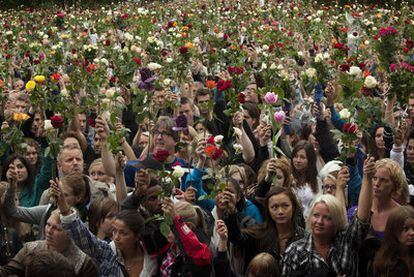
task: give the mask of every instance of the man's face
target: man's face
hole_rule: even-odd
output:
[[[163,90],[157,90],[156,92],[155,90],[154,97],[154,101],[157,106],[157,107],[162,108],[164,107],[165,103],[165,94]]]
[[[95,153],[99,155],[101,152],[101,142],[102,140],[99,134],[100,133],[95,133],[93,144],[93,146]]]
[[[245,100],[246,102],[257,103],[255,104],[259,103],[258,96],[256,92],[257,88],[257,85],[255,84],[249,84],[246,88],[244,92],[245,94]]]
[[[41,133],[39,132],[44,126],[44,122],[42,117],[40,113],[36,113],[34,116],[33,122],[31,128],[32,133],[37,134]]]
[[[78,115],[79,123],[80,128],[82,132],[86,132],[86,122],[87,124],[86,114],[83,113]]]
[[[148,145],[149,139],[148,135],[141,134],[139,144],[140,147],[144,148]]]
[[[175,152],[175,147],[176,143],[171,133],[172,132],[166,129],[168,128],[163,127],[159,127],[154,133],[154,153],[155,153],[160,150],[167,150],[170,154],[174,154]]]
[[[207,115],[209,111],[208,106],[210,98],[210,95],[206,94],[207,95],[199,95],[197,98],[197,105],[199,109],[201,115],[205,116]]]
[[[150,187],[147,191],[146,199],[143,205],[150,214],[157,214],[161,213],[162,209],[162,204],[158,196],[162,191],[162,190],[161,186],[157,185],[157,186]]]
[[[66,250],[70,242],[70,239],[66,233],[61,225],[61,223],[58,215],[56,214],[52,214],[47,221],[45,228],[45,238],[47,246],[52,249],[56,251],[61,253],[65,250]]]
[[[192,126],[194,121],[193,116],[193,110],[190,104],[188,103],[184,104],[183,103],[180,107],[180,111],[179,109],[180,114],[182,114],[186,115],[188,121],[188,125],[190,125]]]
[[[58,164],[59,170],[65,175],[76,172],[77,173],[82,173],[83,171],[84,162],[82,153],[80,149],[74,148],[76,149],[66,149],[62,150],[61,156],[59,162],[58,160]]]
[[[16,100],[14,105],[14,109],[13,109],[15,113],[25,113],[27,109],[28,105],[29,104],[25,101],[21,100]]]

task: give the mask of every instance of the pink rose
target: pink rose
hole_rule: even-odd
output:
[[[267,104],[275,104],[278,100],[278,95],[274,94],[276,93],[271,92],[267,92],[263,99]]]
[[[282,111],[278,111],[274,113],[274,118],[277,123],[283,123],[284,120],[286,116],[284,111],[280,110]]]

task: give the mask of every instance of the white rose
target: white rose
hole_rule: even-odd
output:
[[[234,133],[235,133],[237,137],[241,137],[243,133],[241,129],[236,127],[233,127],[234,131]]]
[[[269,68],[273,70],[277,68],[275,63],[272,63]]]
[[[44,123],[44,129],[45,131],[53,129],[53,127],[51,123],[51,120],[45,120]]]
[[[297,52],[298,56],[302,57],[303,56],[303,52],[301,51],[299,51]]]
[[[109,61],[105,58],[101,58],[100,61],[101,63],[107,66],[109,65]]]
[[[61,95],[65,97],[69,96],[69,94],[66,88],[63,88],[60,93],[61,93]]]
[[[166,60],[167,63],[169,63],[173,62],[173,59],[170,57],[169,56]]]
[[[308,78],[312,79],[316,77],[317,72],[316,69],[311,67],[311,68],[306,69],[306,71],[305,72],[308,77]]]
[[[170,85],[172,80],[168,78],[164,79],[163,83],[165,86],[169,86]]]
[[[223,140],[224,137],[222,135],[218,135],[214,137],[214,142],[217,144],[221,144]]]
[[[261,69],[263,70],[267,69],[267,67],[266,63],[262,63]]]
[[[163,68],[161,67],[163,66],[157,63],[150,63],[146,66],[151,70],[155,70]]]
[[[263,44],[262,49],[265,51],[269,50],[269,46],[268,45],[264,45]]]
[[[326,51],[323,55],[323,58],[326,60],[330,58],[330,54],[327,52]]]
[[[124,36],[125,40],[130,41],[134,40],[133,39],[133,35],[129,34],[130,33],[125,33]]]
[[[172,168],[175,170],[172,172],[172,176],[177,177],[175,178],[180,178],[184,175],[185,171],[184,170],[181,166],[178,165]]]
[[[352,76],[360,76],[362,74],[362,70],[357,66],[351,66],[348,74]]]
[[[315,58],[315,62],[322,62],[324,60],[323,55],[322,53],[318,53]]]
[[[243,149],[243,146],[240,144],[236,144],[238,143],[234,144],[233,145],[233,149],[234,149],[236,154],[238,154],[242,153]]]
[[[377,85],[377,80],[372,76],[368,76],[365,78],[364,85],[365,87],[370,88],[375,88]]]
[[[113,98],[115,94],[115,88],[112,87],[112,88],[107,89],[105,92],[106,97],[109,98]]]
[[[348,109],[344,108],[345,109],[342,109],[339,113],[341,119],[346,119],[344,120],[350,119],[348,118],[352,115],[351,114]]]

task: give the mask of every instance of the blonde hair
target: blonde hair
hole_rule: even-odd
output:
[[[175,209],[177,214],[181,217],[184,222],[188,222],[193,224],[195,228],[196,227],[200,227],[205,231],[207,231],[206,223],[204,217],[203,213],[200,207],[196,206],[193,205],[188,202],[184,201],[180,201],[176,203],[175,204]]]
[[[257,255],[251,260],[246,271],[246,276],[250,276],[271,277],[275,277],[280,276],[278,265],[278,263],[274,257],[268,253],[262,252]]]
[[[394,186],[393,191],[392,197],[397,198],[401,196],[404,192],[408,190],[408,186],[405,175],[402,169],[399,164],[392,160],[388,158],[383,158],[385,159],[378,160],[375,165],[376,169],[376,170],[380,168],[384,168],[388,169],[390,178]]]
[[[310,223],[313,212],[317,204],[322,203],[326,205],[328,209],[333,222],[334,223],[335,233],[345,228],[347,223],[346,210],[345,208],[337,198],[329,194],[324,194],[318,196],[312,203],[310,207],[307,219],[306,225],[309,232],[311,229]]]

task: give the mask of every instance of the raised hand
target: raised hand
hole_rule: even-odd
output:
[[[149,170],[140,169],[139,171],[135,173],[135,189],[134,194],[137,196],[144,196],[150,184],[150,175],[148,171]]]

